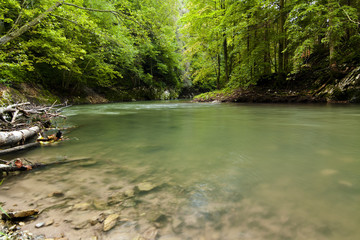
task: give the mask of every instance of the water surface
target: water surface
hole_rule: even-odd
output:
[[[91,157],[97,163],[87,167],[59,166],[35,175],[27,175],[15,180],[11,179],[3,186],[22,186],[30,196],[39,198],[39,206],[49,206],[49,200],[40,200],[43,193],[48,194],[53,189],[59,189],[68,195],[77,196],[65,203],[64,212],[74,203],[102,201],[104,209],[95,208],[86,212],[113,211],[121,209],[124,222],[109,233],[103,235],[103,239],[128,239],[142,233],[150,226],[158,229],[158,238],[175,237],[182,239],[352,239],[360,239],[360,205],[360,107],[347,105],[285,105],[203,104],[175,101],[169,102],[142,102],[77,106],[65,110],[64,114],[68,116],[66,124],[78,126],[64,134],[70,139],[52,147],[45,147],[26,153],[27,158],[47,159],[50,155],[59,158]],[[111,205],[109,199],[118,193],[131,188],[144,181],[153,183],[158,187],[153,191],[136,197],[136,201],[128,206],[119,204]],[[7,191],[8,198],[25,198],[20,192],[13,195]],[[27,186],[34,181],[38,182],[37,191]],[[162,216],[162,221],[153,216]]]

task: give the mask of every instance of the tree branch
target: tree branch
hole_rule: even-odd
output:
[[[26,32],[30,29],[38,24],[50,13],[60,6],[64,3],[64,0],[62,0],[57,2],[51,7],[37,17],[35,18],[31,21],[27,23],[18,29],[11,32],[5,35],[0,38],[0,45],[3,45],[16,38],[20,36]]]
[[[347,12],[346,13],[345,9],[342,9],[345,14],[349,20],[350,21],[353,23],[358,24],[356,25],[360,25],[360,22],[358,22],[352,19],[351,18]]]

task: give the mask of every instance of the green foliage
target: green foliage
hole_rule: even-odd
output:
[[[145,86],[164,87],[178,87],[180,83],[180,56],[176,33],[177,0],[168,1],[130,0],[121,1],[91,0],[70,0],[65,2],[79,6],[75,7],[65,4],[51,12],[46,18],[33,28],[4,46],[0,46],[0,78],[8,84],[25,81],[38,82],[50,88],[54,88],[58,91],[68,91],[73,92],[85,86],[105,88],[114,87],[129,89]],[[56,1],[39,0],[34,2],[9,0],[0,0],[0,25],[3,21],[3,31],[0,27],[0,36],[20,27],[51,7]]]
[[[9,84],[27,81],[40,83],[48,88],[73,93],[85,86],[102,89],[115,88],[126,90],[141,88],[176,89],[181,86],[181,74],[197,89],[210,90],[232,87],[247,87],[255,84],[264,76],[275,74],[280,82],[289,74],[310,66],[317,53],[316,49],[328,49],[325,58],[329,67],[351,64],[356,66],[360,61],[360,35],[359,28],[360,8],[359,1],[321,0],[317,1],[303,0],[264,0],[246,1],[224,0],[169,0],[165,1],[153,0],[70,0],[55,9],[37,25],[4,45],[0,45],[0,82]],[[0,37],[12,32],[46,11],[58,1],[52,0],[25,1],[19,0],[0,0]],[[179,20],[180,10],[184,13]]]
[[[211,84],[215,89],[214,81],[218,81],[218,87],[245,87],[256,84],[260,77],[275,73],[281,82],[286,75],[300,70],[309,63],[310,56],[317,54],[316,49],[328,49],[326,55],[328,67],[338,66],[345,63],[356,65],[360,63],[360,47],[359,43],[360,35],[359,29],[360,9],[359,1],[322,0],[318,1],[301,0],[249,1],[220,0],[216,1],[206,0],[187,0],[187,12],[181,19],[183,37],[185,44],[185,62],[190,64],[188,70],[192,83]]]

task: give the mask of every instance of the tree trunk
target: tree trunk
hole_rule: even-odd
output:
[[[36,126],[26,129],[17,131],[5,132],[0,132],[0,146],[13,145],[30,138],[33,137],[40,132],[40,128]]]
[[[40,143],[38,142],[34,142],[36,143],[30,143],[14,147],[3,150],[0,150],[0,155],[5,155],[10,153],[14,153],[15,152],[24,150],[32,148],[39,146],[40,146]]]
[[[263,72],[265,75],[270,74],[271,74],[271,58],[270,49],[269,26],[269,22],[267,21],[265,25],[264,40],[265,44],[264,59],[264,68]]]
[[[335,34],[333,29],[334,23],[332,17],[334,11],[333,8],[332,3],[333,2],[329,1],[329,10],[330,14],[329,21],[329,30],[330,28],[329,35],[329,57],[330,69],[335,70],[337,65],[335,57],[335,41],[336,43]]]
[[[223,32],[223,46],[224,62],[225,78],[225,82],[228,83],[229,81],[229,69],[228,52],[228,47],[227,40],[226,27],[224,27]],[[221,9],[224,10],[223,18],[224,16],[225,18],[225,10],[226,8],[225,1],[223,0],[221,2]]]
[[[223,48],[224,54],[224,60],[225,76],[225,80],[227,84],[229,81],[229,69],[228,52],[228,47],[227,43],[226,34],[224,34]]]
[[[285,48],[284,39],[284,31],[285,17],[285,13],[284,9],[285,5],[285,0],[280,0],[279,3],[279,8],[280,12],[279,23],[278,28],[279,26],[279,34],[280,36],[278,44],[278,73],[282,74],[284,71],[284,54],[283,52]]]
[[[220,54],[218,54],[217,57],[217,64],[218,64],[217,68],[218,66],[217,71],[217,78],[216,82],[217,86],[217,89],[220,90],[220,82],[221,66],[221,61]]]
[[[5,31],[4,21],[2,20],[0,20],[0,35],[2,35]]]

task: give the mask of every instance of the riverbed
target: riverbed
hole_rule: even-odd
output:
[[[37,208],[42,212],[37,219],[25,223],[24,230],[48,237],[65,237],[69,239],[143,239],[226,239],[277,240],[281,239],[354,240],[359,238],[360,206],[360,105],[336,105],[226,104],[194,103],[179,101],[139,102],[75,106],[65,110],[66,121],[58,120],[58,127],[73,127],[63,132],[67,140],[54,145],[46,146],[20,154],[31,161],[49,162],[60,159],[91,158],[83,162],[61,165],[7,178],[0,188],[0,199],[5,209],[18,209]],[[108,232],[103,231],[104,218],[113,214],[119,215],[116,225]],[[35,228],[38,222],[44,222],[46,226]],[[140,189],[143,185],[152,186],[147,189]]]

